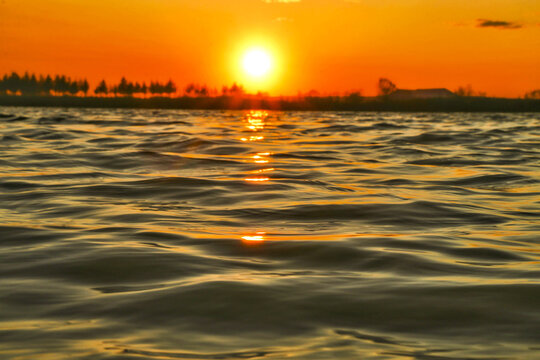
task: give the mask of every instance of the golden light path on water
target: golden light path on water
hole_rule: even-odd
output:
[[[246,130],[257,133],[257,135],[252,135],[248,137],[242,137],[241,141],[245,142],[256,143],[265,139],[265,136],[258,134],[265,129],[265,122],[268,117],[268,112],[263,110],[254,110],[246,113],[244,121]],[[258,184],[269,182],[270,178],[264,174],[274,171],[276,169],[272,168],[263,168],[251,171],[249,175],[244,180],[249,183]],[[265,165],[270,162],[272,153],[268,152],[258,152],[255,154],[250,156],[249,160],[255,164],[260,165]],[[253,234],[242,236],[243,243],[253,243],[257,244],[265,241],[266,232],[262,231],[258,231]]]
[[[265,122],[268,117],[268,112],[261,110],[254,110],[246,113],[244,121],[245,123],[245,128],[250,131],[258,133],[263,131],[265,128]],[[274,168],[262,168],[252,171],[244,180],[251,183],[262,183],[270,180],[269,176],[259,175],[256,174],[266,173],[274,170]],[[258,165],[265,165],[270,162],[272,153],[268,152],[258,152],[249,157],[248,161]],[[265,136],[257,134],[258,135],[247,137],[242,137],[241,140],[245,142],[247,141],[254,143],[264,140]]]

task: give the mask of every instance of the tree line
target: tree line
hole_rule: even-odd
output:
[[[165,82],[153,81],[147,84],[146,82],[134,82],[122,77],[118,83],[108,84],[105,80],[101,80],[95,88],[91,89],[89,83],[86,79],[73,79],[64,75],[41,75],[31,74],[27,72],[21,75],[13,71],[11,74],[6,74],[0,78],[0,94],[37,95],[46,96],[59,95],[88,96],[92,91],[95,96],[118,96],[131,97],[135,96],[144,97],[148,95],[157,96],[171,96],[180,92],[185,96],[194,97],[225,96],[239,96],[245,94],[243,86],[234,83],[230,86],[223,86],[220,91],[210,88],[206,85],[202,85],[191,83],[187,85],[180,91],[172,80]]]
[[[141,83],[129,81],[123,76],[118,84],[107,85],[105,80],[101,81],[94,90],[94,94],[99,95],[109,95],[111,94],[115,96],[135,96],[133,95],[146,96],[147,94],[156,95],[166,95],[171,96],[177,92],[177,88],[174,82],[171,80],[165,83],[156,82],[152,82],[148,85],[144,82]]]
[[[81,93],[86,95],[90,88],[87,79],[74,80],[64,75],[57,75],[53,77],[50,74],[45,76],[26,73],[22,76],[13,71],[10,75],[7,74],[0,78],[0,94],[9,92],[13,94],[36,95],[51,95],[55,94],[62,95],[75,95]]]
[[[73,79],[64,75],[40,75],[25,73],[22,76],[15,72],[5,74],[0,80],[0,94],[39,95],[45,96],[56,95],[88,96],[91,90],[87,79]],[[117,96],[131,97],[135,96],[144,97],[148,95],[169,96],[179,93],[177,86],[172,80],[164,83],[153,81],[148,84],[144,82],[132,82],[123,77],[117,84],[108,84],[105,80],[101,80],[93,90],[93,94],[97,96]],[[189,97],[212,97],[219,96],[232,97],[245,96],[246,92],[242,85],[234,83],[230,86],[224,86],[218,91],[207,86],[189,82],[180,92]],[[398,88],[388,79],[380,78],[379,83],[379,95],[388,95]],[[307,94],[308,97],[319,97],[318,93],[313,91]],[[357,97],[362,97],[358,91],[351,94]],[[269,94],[258,93],[259,98]]]
[[[12,73],[3,75],[0,79],[0,94],[39,95],[45,96],[54,95],[58,95],[87,96],[91,90],[89,83],[86,79],[73,79],[64,75],[41,75],[31,74],[27,72],[22,75],[12,71]],[[115,96],[154,95],[165,95],[170,96],[177,93],[177,88],[174,82],[170,80],[164,83],[157,81],[152,81],[150,84],[128,81],[124,76],[119,83],[108,85],[104,79],[92,90],[94,94],[100,96],[111,95]]]
[[[132,82],[123,77],[118,83],[108,84],[105,80],[101,80],[95,88],[91,89],[89,83],[86,79],[73,79],[64,75],[37,75],[26,72],[22,75],[13,72],[0,78],[0,94],[36,95],[47,96],[55,95],[88,96],[91,90],[95,96],[133,97],[162,96],[171,97],[176,94],[181,94],[188,97],[240,97],[246,95],[244,88],[236,83],[229,86],[224,86],[219,90],[203,85],[192,83],[187,84],[181,91],[171,79],[166,82],[153,81],[148,84],[144,82]],[[398,87],[390,80],[386,78],[380,78],[378,84],[378,95],[385,97],[397,91]],[[486,93],[474,90],[470,84],[454,89],[454,94],[461,97],[486,97]],[[524,99],[540,99],[540,88],[524,94]],[[348,93],[345,97],[359,102],[362,97],[360,91]],[[319,93],[313,90],[302,96],[299,93],[298,97],[316,98],[321,97]],[[255,96],[261,98],[268,97],[269,94],[259,93]]]

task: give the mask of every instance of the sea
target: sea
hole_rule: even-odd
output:
[[[404,359],[435,360],[540,359],[540,115],[536,113],[454,113],[211,111],[0,107],[0,358],[12,360],[273,359]]]

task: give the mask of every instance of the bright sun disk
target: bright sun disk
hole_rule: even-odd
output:
[[[270,70],[272,65],[272,61],[270,55],[265,50],[261,49],[251,49],[244,55],[243,60],[243,67],[247,74],[254,77],[261,77],[267,74]]]

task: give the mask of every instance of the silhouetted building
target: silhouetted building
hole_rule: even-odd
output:
[[[445,88],[437,88],[433,89],[419,89],[413,90],[399,89],[393,92],[389,96],[389,98],[396,100],[424,99],[445,98],[449,98],[457,96],[453,92]]]

